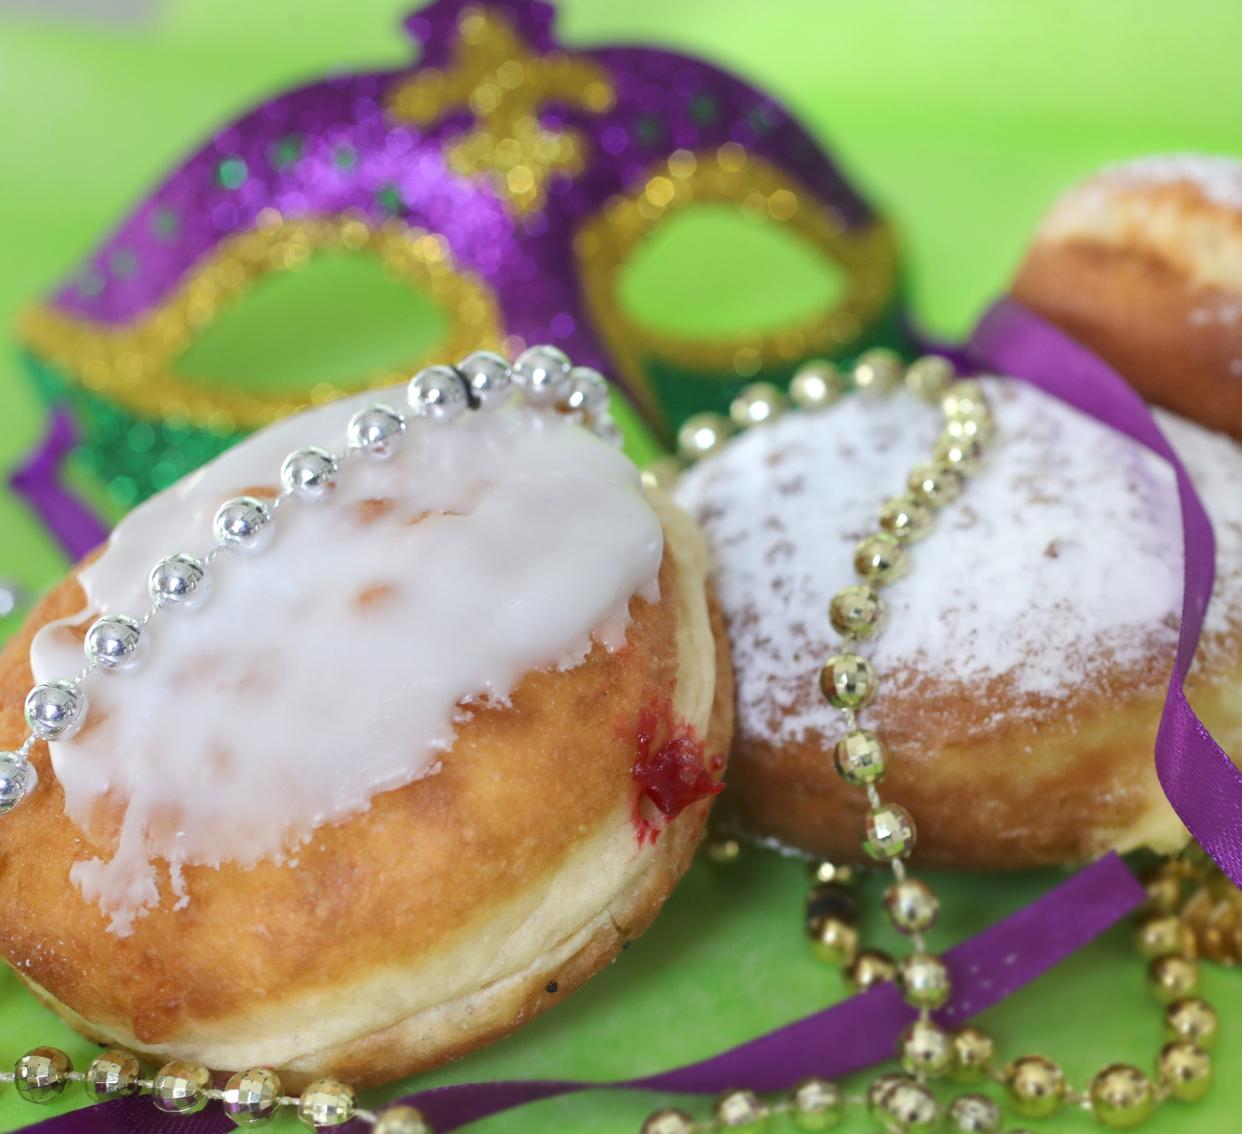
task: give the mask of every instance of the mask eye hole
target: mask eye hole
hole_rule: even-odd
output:
[[[619,283],[619,301],[628,318],[659,335],[688,339],[733,339],[740,333],[764,334],[799,325],[842,302],[848,286],[842,271],[787,226],[776,224],[730,204],[693,205],[673,214],[656,226],[622,271]]]
[[[301,269],[263,275],[193,339],[174,364],[179,378],[196,388],[234,388],[257,394],[304,395],[320,384],[354,385],[358,374],[378,374],[407,359],[429,356],[449,337],[452,322],[443,310],[419,288],[396,278],[375,256],[330,250],[311,257]]]
[[[215,436],[254,430],[309,404],[320,404],[355,391],[393,385],[429,360],[460,357],[474,349],[498,346],[505,335],[498,298],[484,279],[455,265],[443,237],[391,220],[375,227],[349,214],[314,218],[275,218],[226,239],[197,261],[161,300],[125,325],[89,322],[49,307],[32,311],[23,324],[27,343],[75,381],[111,399],[136,418],[172,419]]]
[[[586,221],[574,238],[586,308],[618,375],[626,382],[643,415],[669,443],[679,421],[698,410],[726,408],[744,383],[760,378],[783,383],[808,355],[837,356],[875,335],[894,317],[897,280],[897,245],[891,229],[876,217],[851,224],[831,203],[763,156],[724,146],[713,152],[678,152]]]

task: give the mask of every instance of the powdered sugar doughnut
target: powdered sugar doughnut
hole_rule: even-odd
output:
[[[1149,399],[1207,426],[1242,437],[1242,161],[1224,157],[1178,155],[1146,158],[1106,169],[1067,192],[1043,220],[1012,286],[1012,295],[1061,327],[1109,361]]]
[[[1111,848],[1176,848],[1186,837],[1157,784],[1151,751],[1173,655],[1182,590],[1178,507],[1170,469],[1128,440],[1020,382],[988,382],[999,429],[984,464],[958,501],[944,508],[930,537],[911,546],[912,570],[887,588],[889,622],[868,649],[881,683],[862,720],[882,733],[891,751],[883,796],[910,809],[919,826],[918,854],[926,863],[995,869],[1085,859]],[[854,397],[821,414],[794,414],[743,435],[683,476],[677,498],[702,524],[715,559],[714,576],[732,640],[739,713],[727,800],[736,820],[752,832],[831,858],[857,858],[863,794],[838,780],[831,755],[841,722],[817,690],[818,667],[841,645],[825,613],[832,594],[853,580],[852,547],[874,526],[881,502],[902,489],[908,470],[928,453],[942,425],[938,413],[902,391],[883,401]],[[1207,724],[1229,751],[1242,751],[1242,447],[1171,415],[1160,419],[1195,477],[1217,527],[1218,578],[1190,694]]]

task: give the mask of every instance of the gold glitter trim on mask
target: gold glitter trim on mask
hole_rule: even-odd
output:
[[[551,100],[597,114],[611,108],[615,96],[603,67],[560,51],[534,55],[503,16],[469,7],[458,20],[459,39],[451,66],[442,70],[426,70],[396,87],[387,98],[387,109],[392,116],[421,127],[431,127],[452,111],[467,109],[474,115],[475,127],[445,147],[449,168],[465,177],[484,176],[500,198],[518,215],[536,210],[545,203],[547,182],[556,174],[577,175],[584,167],[589,144],[580,131],[546,129],[538,119],[539,106]]]
[[[713,381],[720,373],[749,377],[774,365],[789,365],[811,354],[835,354],[851,346],[891,300],[897,278],[897,242],[888,224],[877,220],[858,228],[847,228],[839,216],[791,176],[732,141],[706,153],[679,150],[657,166],[639,189],[613,198],[577,231],[574,246],[583,281],[586,307],[614,361],[615,369],[632,387],[648,415],[663,417],[646,373],[652,357],[674,364],[689,377]],[[627,314],[618,295],[618,274],[655,227],[679,209],[706,203],[735,205],[752,216],[788,226],[842,270],[848,289],[837,305],[784,328],[728,339],[683,337],[648,328]]]
[[[270,209],[260,212],[256,228],[228,238],[194,268],[167,300],[131,324],[115,327],[82,319],[43,305],[28,312],[19,320],[18,332],[25,345],[83,387],[103,395],[140,417],[181,420],[216,433],[258,428],[311,404],[322,404],[357,391],[397,384],[433,358],[458,357],[478,348],[499,345],[503,332],[499,307],[489,288],[474,276],[456,271],[444,238],[392,219],[375,226],[355,215],[289,220]],[[452,320],[446,339],[409,363],[341,383],[321,382],[305,393],[243,391],[183,377],[175,369],[176,360],[200,333],[262,276],[302,268],[314,254],[328,250],[373,254],[400,281],[430,297]]]

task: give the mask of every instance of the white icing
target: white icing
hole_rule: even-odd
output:
[[[139,672],[91,677],[89,723],[74,739],[51,745],[52,763],[74,823],[115,846],[111,856],[74,864],[73,881],[110,916],[113,932],[129,933],[136,915],[161,900],[156,859],[169,864],[169,886],[179,908],[187,902],[182,867],[280,858],[318,827],[364,810],[375,795],[433,773],[470,706],[504,703],[524,673],[581,663],[594,640],[613,650],[624,644],[631,597],[656,600],[663,543],[660,523],[642,494],[636,469],[624,455],[563,418],[513,406],[495,414],[471,414],[451,426],[415,425],[395,460],[349,459],[334,498],[322,505],[288,501],[278,510],[273,546],[253,558],[224,553],[215,561],[213,595],[200,613],[162,612],[151,625],[151,654]],[[102,556],[78,574],[90,607],[84,615],[41,629],[31,649],[36,680],[72,675],[82,667],[81,630],[97,613],[141,613],[148,607],[145,579],[155,560],[172,552],[206,550],[217,505],[233,495],[275,485],[283,455],[301,445],[320,444],[340,452],[351,411],[378,398],[399,404],[400,390],[324,406],[266,429],[131,513],[117,528]],[[513,753],[513,775],[521,775],[521,752]]]
[[[887,589],[889,623],[867,651],[884,681],[884,694],[868,714],[878,724],[902,696],[923,694],[932,685],[981,691],[992,678],[1005,679],[1006,699],[989,708],[997,725],[1009,714],[1045,714],[1117,666],[1157,685],[1167,678],[1182,585],[1178,507],[1169,467],[1120,435],[1019,382],[989,383],[1000,431],[984,465],[959,501],[947,507],[930,538],[912,546],[913,570]],[[851,554],[856,540],[874,528],[880,504],[903,488],[907,470],[926,457],[941,427],[940,415],[903,392],[883,400],[852,398],[820,415],[796,414],[745,435],[683,477],[677,498],[703,525],[715,557],[715,576],[735,655],[740,734],[780,743],[836,734],[836,717],[815,690],[818,667],[841,643],[828,624],[825,605],[838,588],[855,580]],[[1204,639],[1205,651],[1242,624],[1242,446],[1165,413],[1159,419],[1192,473],[1216,527],[1219,569]]]

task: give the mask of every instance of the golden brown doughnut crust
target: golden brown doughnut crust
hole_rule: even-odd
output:
[[[156,1059],[198,1058],[221,1071],[252,1063],[292,1068],[290,1083],[323,1073],[339,1074],[358,1086],[382,1082],[460,1055],[506,1032],[568,994],[649,924],[691,858],[708,812],[708,800],[692,804],[645,847],[636,838],[640,788],[631,777],[639,713],[676,697],[690,665],[715,673],[704,750],[707,767],[720,778],[732,728],[732,684],[718,618],[704,658],[688,656],[687,610],[706,624],[701,547],[688,520],[667,517],[660,603],[635,602],[626,647],[612,655],[596,646],[583,664],[569,671],[531,673],[518,685],[510,707],[479,711],[462,727],[438,774],[375,798],[369,811],[316,832],[291,866],[187,868],[188,907],[177,911],[168,896],[123,938],[108,933],[104,916],[69,882],[69,865],[101,853],[66,816],[44,744],[34,748],[40,789],[0,824],[0,953],[37,994],[93,1039],[130,1045]],[[50,592],[0,656],[0,748],[22,740],[21,701],[32,680],[28,659],[31,637],[41,624],[81,608],[82,592],[71,578]],[[594,879],[601,889],[595,919],[558,928],[558,902],[576,900]],[[505,950],[532,961],[506,974],[497,957]]]
[[[1014,297],[1092,349],[1128,379],[1146,399],[1242,440],[1242,211],[1211,200],[1190,180],[1113,187],[1102,175],[1097,196],[1090,181],[1059,203],[1041,227],[1010,288]],[[1208,249],[1213,261],[1235,264],[1238,279],[1200,262]]]
[[[1115,683],[1083,692],[1041,720],[1013,717],[997,725],[989,707],[1010,694],[1001,689],[973,690],[929,680],[923,693],[887,703],[882,734],[894,755],[880,789],[884,798],[906,807],[915,818],[919,837],[913,861],[921,865],[959,869],[1018,869],[1090,860],[1110,850],[1129,851],[1143,846],[1170,853],[1184,845],[1188,836],[1168,804],[1157,779],[1152,754],[1168,673],[1162,662],[1150,672],[1118,674]],[[736,736],[721,821],[743,833],[756,834],[834,861],[865,862],[859,843],[866,807],[864,793],[843,783],[835,771],[831,743],[814,736],[779,747],[741,731]],[[1242,751],[1242,667],[1241,663],[1207,681],[1192,679],[1187,692],[1205,724],[1227,751]]]

